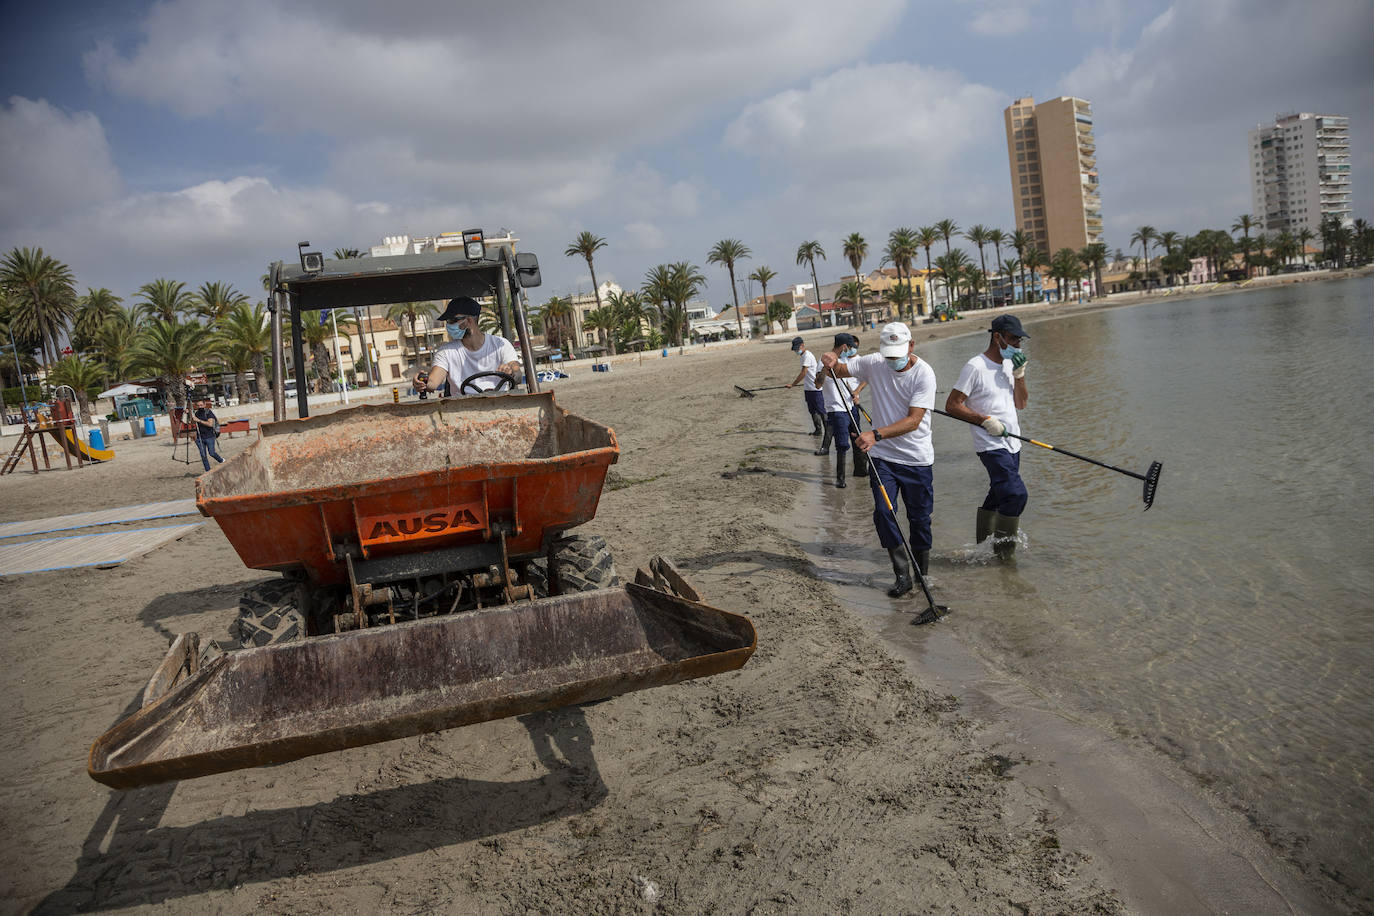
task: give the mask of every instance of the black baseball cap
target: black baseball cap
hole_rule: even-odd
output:
[[[437,320],[441,322],[451,322],[460,317],[467,316],[475,317],[480,315],[481,309],[480,303],[470,297],[457,297],[449,301],[444,311],[439,315]]]
[[[799,350],[804,344],[804,339],[800,336],[795,336],[791,342],[791,350],[795,352]]]
[[[996,333],[1001,333],[1008,336],[1025,338],[1030,336],[1024,332],[1018,317],[1012,315],[1000,315],[992,321],[990,331]]]
[[[853,346],[857,347],[859,342],[856,336],[846,332],[839,332],[834,337],[834,347],[847,346]]]

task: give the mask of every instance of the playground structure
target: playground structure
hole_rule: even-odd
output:
[[[32,473],[39,474],[38,457],[40,451],[45,469],[52,469],[52,462],[47,448],[45,436],[51,436],[60,448],[68,469],[72,468],[74,457],[78,468],[88,464],[112,460],[116,453],[111,449],[97,449],[81,440],[77,423],[70,400],[63,398],[53,400],[51,413],[39,413],[35,422],[31,424],[26,414],[23,430],[0,470],[0,475],[15,472],[27,453],[32,466]]]

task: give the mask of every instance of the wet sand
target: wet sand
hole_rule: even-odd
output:
[[[2,579],[7,640],[0,682],[7,694],[0,813],[6,826],[0,896],[5,912],[132,908],[233,911],[635,912],[1125,912],[1142,905],[1111,890],[1138,880],[1140,865],[1113,856],[1091,818],[1119,816],[1112,810],[1083,811],[1066,831],[1063,802],[1006,766],[1003,719],[934,673],[929,677],[847,606],[802,547],[795,512],[821,478],[796,391],[739,398],[731,385],[785,384],[797,367],[785,344],[770,341],[619,361],[611,374],[580,371],[554,388],[561,405],[615,427],[622,450],[589,530],[607,536],[623,574],[659,553],[675,558],[711,604],[750,615],[759,631],[759,651],[743,671],[568,709],[128,793],[111,792],[87,778],[84,759],[91,740],[135,708],[143,685],[175,633],[223,634],[243,588],[267,577],[244,567],[214,523],[117,569],[43,573]],[[112,443],[118,457],[107,465],[0,477],[0,522],[192,496],[197,465],[174,463],[167,436]],[[916,342],[987,327],[973,318],[916,328]],[[1037,319],[1099,306],[1030,307]],[[252,440],[220,439],[227,458]],[[830,332],[804,334],[819,349]]]

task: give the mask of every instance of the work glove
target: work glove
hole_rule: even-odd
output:
[[[980,423],[987,433],[993,436],[1005,436],[1007,433],[1007,427],[1003,421],[995,417],[990,416]]]
[[[1024,377],[1025,373],[1025,367],[1029,359],[1028,355],[1023,352],[1018,352],[1012,356],[1011,360],[1013,372],[1012,373],[1013,377],[1017,379]]]

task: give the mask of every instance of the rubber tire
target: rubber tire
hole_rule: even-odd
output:
[[[563,536],[557,541],[555,558],[562,594],[590,591],[620,585],[614,565],[611,551],[604,538],[599,535],[576,534]],[[550,597],[546,561],[542,558],[528,563],[527,577],[536,597]]]
[[[300,583],[290,580],[282,579],[260,584],[252,588],[239,598],[239,616],[229,627],[230,637],[239,648],[250,648],[296,641],[305,638],[307,631],[304,615],[300,609]]]

